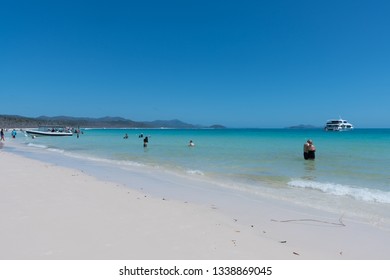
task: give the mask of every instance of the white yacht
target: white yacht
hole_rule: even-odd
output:
[[[346,131],[351,130],[354,128],[353,125],[346,120],[344,120],[340,118],[341,119],[334,119],[328,120],[324,128],[326,132],[327,131]]]

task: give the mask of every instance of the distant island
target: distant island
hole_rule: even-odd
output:
[[[60,125],[73,127],[92,128],[190,128],[209,128],[218,129],[225,128],[224,126],[217,124],[209,126],[205,126],[189,124],[176,119],[172,120],[141,121],[135,121],[119,117],[110,117],[94,118],[80,117],[58,116],[53,117],[43,116],[33,118],[16,115],[0,115],[0,128],[35,128],[41,126]]]

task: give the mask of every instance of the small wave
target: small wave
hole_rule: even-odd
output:
[[[125,166],[143,167],[145,166],[144,164],[133,161],[118,160],[102,158],[103,157],[95,157],[95,156],[79,154],[71,152],[63,152],[68,156],[77,159],[88,160],[88,161],[112,165]]]
[[[120,165],[127,166],[143,167],[147,166],[145,164],[133,161],[118,161],[116,160],[115,162]]]
[[[65,151],[61,149],[52,148],[48,148],[48,151],[60,153],[64,153]]]
[[[187,173],[193,175],[199,175],[204,176],[204,173],[202,171],[198,170],[187,170]]]
[[[364,188],[360,188],[352,186],[339,184],[329,183],[324,183],[312,181],[298,180],[293,180],[288,183],[289,186],[294,187],[310,189],[319,190],[325,193],[340,196],[348,196],[358,200],[369,202],[387,203],[390,204],[390,192],[388,192],[372,189]]]
[[[48,147],[49,146],[37,144],[32,143],[28,143],[27,146],[32,147],[44,149],[47,149]]]
[[[46,145],[33,143],[28,143],[27,145],[28,147],[32,147],[42,149],[44,149],[51,152],[62,153],[66,152],[65,151],[61,149],[53,148],[50,147]]]

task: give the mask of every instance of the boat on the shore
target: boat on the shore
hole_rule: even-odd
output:
[[[58,126],[42,126],[37,129],[31,129],[25,130],[25,132],[33,137],[40,136],[72,136],[73,134],[72,129],[68,127]]]
[[[334,119],[328,120],[324,128],[325,131],[348,131],[353,129],[354,128],[353,125],[346,120],[340,118],[338,119]]]

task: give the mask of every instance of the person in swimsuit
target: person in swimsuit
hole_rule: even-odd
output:
[[[315,158],[315,153],[316,149],[314,145],[312,140],[309,139],[304,145],[304,149],[303,147],[304,152],[303,155],[304,155],[304,159],[307,160],[309,159],[314,160]]]
[[[143,146],[146,148],[148,144],[148,136],[146,136],[143,140],[143,144],[144,142]]]

